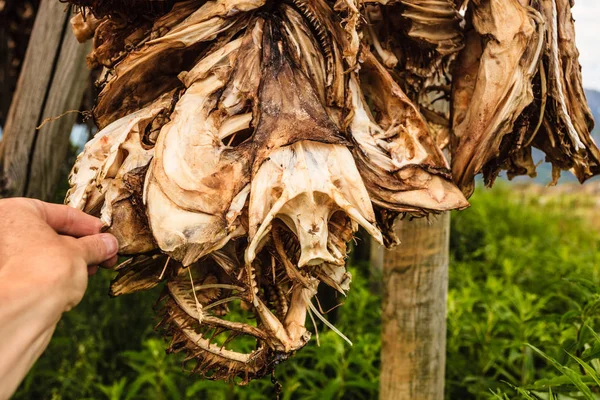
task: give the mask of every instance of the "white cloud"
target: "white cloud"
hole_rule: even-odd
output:
[[[580,62],[582,66],[584,87],[600,90],[600,1],[596,0],[577,0],[573,9],[573,15],[575,19],[576,35],[577,44],[580,54]]]

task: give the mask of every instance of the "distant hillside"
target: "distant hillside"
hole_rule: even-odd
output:
[[[600,139],[600,91],[590,89],[586,89],[585,91],[588,102],[592,112],[596,121],[596,127],[594,131],[594,137],[598,144],[598,139]]]

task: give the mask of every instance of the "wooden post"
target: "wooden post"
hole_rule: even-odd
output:
[[[383,288],[383,267],[385,254],[384,247],[379,244],[371,237],[370,240],[370,244],[369,248],[370,252],[370,268],[369,287],[372,293],[381,295]]]
[[[86,87],[89,74],[85,61],[85,56],[90,50],[90,45],[79,45],[71,31],[69,21],[71,16],[64,4],[54,0],[42,0],[35,23],[20,76],[7,118],[0,149],[0,193],[3,197],[26,196],[49,200],[52,196],[60,175],[60,167],[67,156],[70,134],[77,114],[69,114],[58,120],[47,124],[41,129],[36,129],[46,118],[59,116],[67,111],[79,108]]]
[[[385,251],[383,270],[382,357],[380,395],[381,400],[442,400],[444,395],[445,356],[446,338],[446,309],[448,278],[450,215],[446,213],[438,216],[410,221],[398,221],[396,231],[402,243],[395,249]]]

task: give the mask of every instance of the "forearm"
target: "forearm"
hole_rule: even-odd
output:
[[[14,392],[29,370],[46,348],[65,307],[59,293],[44,289],[46,285],[38,284],[33,280],[26,282],[4,274],[0,271],[0,333],[0,400],[8,399]]]

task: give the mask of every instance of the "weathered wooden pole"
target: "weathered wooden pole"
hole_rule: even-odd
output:
[[[64,161],[68,151],[70,133],[76,118],[76,114],[68,114],[56,121],[50,122],[40,129],[35,129],[47,118],[56,117],[70,110],[78,110],[87,85],[89,74],[85,61],[85,56],[90,50],[90,45],[80,45],[70,30],[69,22],[72,15],[63,4],[55,0],[42,0],[34,26],[22,69],[8,115],[0,148],[0,193],[2,197],[25,196],[49,200],[52,196],[60,175],[60,167]]]
[[[401,241],[400,245],[392,250],[385,250],[383,264],[382,359],[380,393],[381,400],[440,400],[444,398],[445,353],[446,349],[446,308],[448,281],[450,215],[447,213],[425,219],[397,221],[396,232]]]

